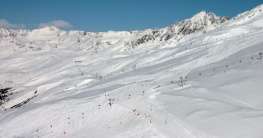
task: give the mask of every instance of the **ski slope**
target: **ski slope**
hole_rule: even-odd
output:
[[[134,41],[153,30],[126,32],[104,32],[96,33],[77,31],[65,31],[52,27],[48,27],[31,30],[18,30],[0,29],[0,88],[12,87],[12,94],[7,102],[1,105],[0,116],[0,138],[128,138],[262,138],[263,120],[263,55],[263,6],[261,5],[253,9],[223,23],[201,27],[206,29],[181,36],[177,36],[165,41],[155,38],[138,45],[131,45]],[[199,22],[205,13],[201,13],[187,21]],[[160,34],[165,35],[170,32],[169,27],[160,29]],[[20,103],[24,103],[21,107],[13,108]]]

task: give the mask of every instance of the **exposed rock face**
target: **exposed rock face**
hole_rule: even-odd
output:
[[[155,31],[152,31],[148,34],[143,35],[141,38],[137,39],[134,43],[134,45],[139,45],[145,43],[149,41],[155,40],[160,36],[160,32],[157,30],[153,30]]]
[[[7,101],[8,101],[8,96],[10,95],[9,90],[10,92],[11,88],[2,88],[4,89],[0,89],[0,105],[1,105]]]

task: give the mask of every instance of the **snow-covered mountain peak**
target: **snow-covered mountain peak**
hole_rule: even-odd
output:
[[[143,36],[142,36],[133,44],[138,45],[139,45],[147,42],[156,40],[159,41],[166,41],[171,39],[175,39],[177,42],[185,36],[194,33],[202,31],[206,31],[211,30],[215,28],[228,20],[228,18],[227,17],[223,17],[217,16],[213,13],[211,12],[201,11],[195,15],[191,18],[181,21],[168,27],[162,28],[158,30],[147,30],[145,31]]]
[[[32,32],[37,32],[46,33],[44,34],[48,33],[59,32],[60,30],[60,29],[54,26],[47,26],[43,27],[32,30]]]
[[[28,39],[33,40],[49,40],[59,36],[60,33],[63,32],[63,31],[58,28],[54,26],[48,26],[44,27],[36,29],[33,30],[28,33]]]
[[[228,20],[228,18],[226,17],[215,16],[217,15],[213,14],[215,13],[202,11],[200,12],[192,17],[192,18],[184,20],[173,25],[169,27],[170,30],[178,35],[184,35],[182,36],[188,35],[192,33],[194,33],[198,31],[203,31],[212,29],[219,25],[220,25]]]
[[[195,21],[206,20],[212,18],[216,18],[217,17],[214,13],[205,11],[202,11],[194,15],[191,19],[191,21]]]
[[[190,22],[197,24],[208,25],[212,25],[210,24],[216,23],[218,24],[223,22],[227,20],[226,19],[225,17],[220,17],[215,14],[211,12],[202,11],[193,16],[190,20]]]

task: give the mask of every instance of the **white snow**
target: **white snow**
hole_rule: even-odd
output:
[[[13,87],[13,93],[9,101],[1,105],[0,118],[0,138],[12,138],[16,137],[29,138],[41,137],[46,138],[128,138],[262,138],[263,120],[263,58],[260,54],[263,50],[263,14],[260,6],[224,23],[214,25],[209,23],[198,24],[198,27],[207,24],[209,29],[204,33],[197,32],[165,41],[153,40],[134,47],[131,42],[154,30],[126,32],[105,32],[95,33],[76,31],[67,32],[53,27],[48,27],[32,30],[16,30],[0,29],[0,88]],[[211,13],[202,12],[190,19],[199,23],[201,18],[221,18]],[[18,108],[9,108],[31,98],[29,102]],[[166,32],[168,28],[162,28],[160,32]]]

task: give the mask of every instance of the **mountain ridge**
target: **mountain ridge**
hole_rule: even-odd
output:
[[[230,19],[224,16],[218,16],[211,12],[205,11],[201,11],[190,18],[183,20],[169,26],[158,29],[148,29],[137,31],[129,31],[133,36],[130,36],[135,39],[130,42],[125,42],[132,47],[136,47],[141,44],[154,41],[166,41],[172,39],[174,39],[178,41],[182,39],[184,36],[198,32],[206,32],[214,29],[221,26],[230,21],[235,20],[242,20],[242,18],[246,18],[248,16],[252,17],[261,14],[262,5],[259,6]],[[34,29],[33,30],[21,29],[4,28],[0,28],[0,36],[8,37],[9,36],[13,37],[19,35],[25,35],[29,34],[33,32],[39,32],[38,35],[41,35],[41,29],[44,33],[49,31],[56,30],[54,35],[59,35],[60,31],[63,34],[67,33],[70,34],[91,34],[90,36],[98,37],[95,34],[100,34],[112,32],[113,33],[124,32],[128,33],[128,31],[117,31],[99,32],[74,31],[74,30],[70,31],[66,31],[59,29],[54,26],[46,26],[46,27]],[[81,35],[77,37],[82,37]]]

